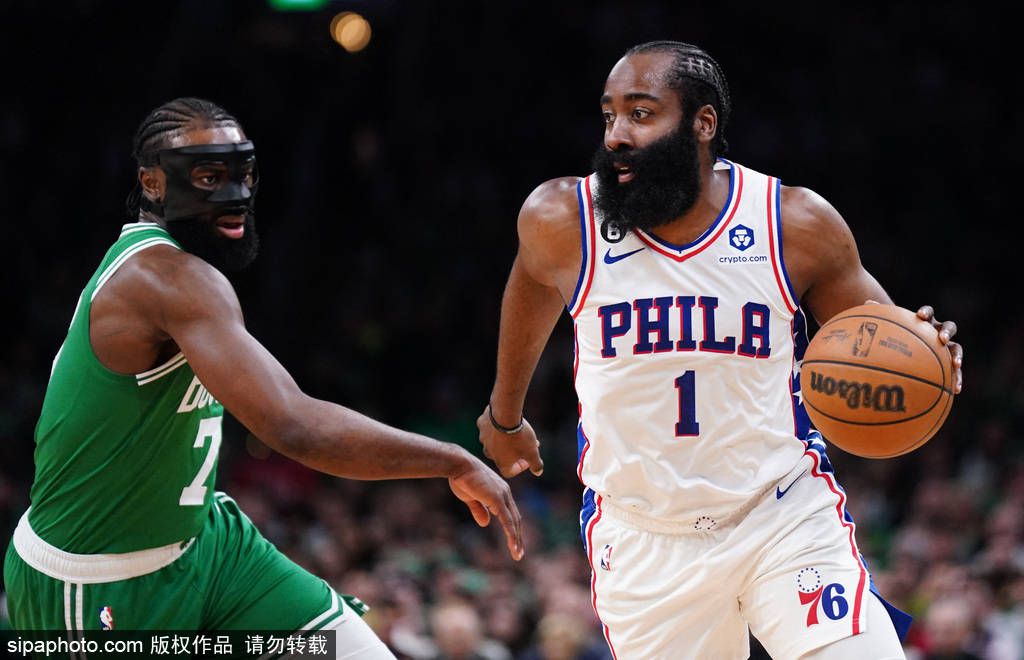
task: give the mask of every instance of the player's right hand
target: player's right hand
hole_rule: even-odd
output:
[[[488,525],[492,515],[497,517],[504,530],[508,549],[513,559],[520,560],[524,554],[520,514],[511,494],[508,484],[479,460],[466,454],[470,460],[468,468],[456,475],[449,477],[449,485],[456,497],[465,503],[479,526],[484,527]]]
[[[490,420],[489,404],[477,420],[480,442],[482,443],[484,454],[494,462],[502,475],[507,478],[513,478],[528,469],[536,476],[543,474],[543,464],[539,452],[539,442],[531,425],[524,419],[522,429],[514,434],[503,433],[494,427]]]

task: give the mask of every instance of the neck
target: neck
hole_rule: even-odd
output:
[[[165,228],[166,228],[166,221],[161,217],[151,212],[143,210],[140,210],[138,218],[139,222],[153,223]]]

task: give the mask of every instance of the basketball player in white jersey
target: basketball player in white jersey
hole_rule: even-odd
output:
[[[534,432],[521,414],[531,375],[563,306],[569,310],[575,329],[575,384],[580,404],[578,475],[585,487],[580,529],[592,571],[593,604],[616,659],[743,659],[749,655],[748,629],[774,658],[861,660],[904,657],[900,641],[910,619],[878,597],[856,543],[855,527],[817,431],[811,428],[800,399],[800,364],[807,339],[804,309],[821,322],[864,301],[891,302],[883,288],[861,265],[853,236],[837,211],[818,195],[722,158],[730,103],[726,79],[712,57],[697,47],[675,42],[653,42],[632,48],[611,70],[601,100],[606,129],[591,176],[554,179],[541,185],[526,200],[518,220],[520,244],[503,299],[496,382],[488,406],[478,421],[484,449],[506,476],[543,469]],[[918,316],[931,322],[950,350],[959,392],[962,349],[952,339],[955,323],[935,321],[932,308],[922,306]]]

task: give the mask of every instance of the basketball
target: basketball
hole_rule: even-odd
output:
[[[937,329],[909,310],[892,305],[868,304],[846,310],[825,323],[814,336],[806,351],[800,372],[802,397],[811,420],[827,441],[852,454],[869,458],[887,458],[905,454],[923,445],[937,432],[949,414],[953,399],[953,374],[949,350],[939,341]]]

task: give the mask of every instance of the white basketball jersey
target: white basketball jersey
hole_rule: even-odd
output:
[[[649,517],[683,522],[724,517],[775,483],[795,466],[807,447],[802,440],[811,430],[799,396],[799,361],[806,343],[805,324],[785,271],[780,244],[779,180],[721,159],[714,167],[730,171],[730,193],[720,215],[701,237],[686,246],[671,245],[638,228],[619,235],[605,226],[591,203],[597,181],[593,175],[578,183],[584,258],[579,281],[568,309],[575,322],[575,383],[580,405],[580,480],[605,501]]]

